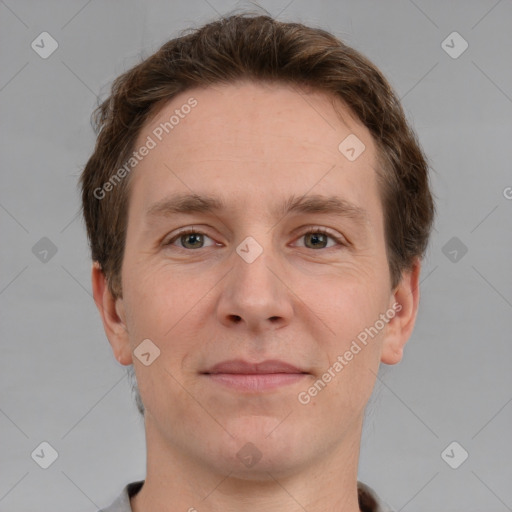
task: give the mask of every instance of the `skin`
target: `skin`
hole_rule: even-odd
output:
[[[357,471],[364,410],[373,389],[380,363],[397,364],[413,329],[418,307],[420,260],[404,273],[398,287],[392,290],[385,246],[383,213],[376,178],[376,146],[369,132],[337,99],[337,115],[330,96],[318,92],[300,93],[290,86],[243,82],[187,91],[169,101],[141,131],[138,141],[141,145],[156,126],[193,96],[199,103],[132,171],[126,247],[122,269],[123,298],[113,298],[99,265],[93,265],[92,278],[94,296],[116,359],[123,365],[133,364],[146,413],[147,475],[143,488],[131,501],[134,512],[190,510],[206,511],[304,511],[359,511],[357,499]],[[301,381],[267,392],[240,392],[214,383],[199,372],[216,363],[236,358],[254,361],[281,359],[309,372]],[[335,195],[366,210],[366,219],[359,224],[343,215],[319,213],[273,215],[273,210],[291,195]],[[352,341],[397,302],[402,308],[306,406],[297,400],[298,393],[308,389],[350,346]],[[146,210],[174,192],[216,195],[228,203],[225,211],[149,217]],[[352,163],[338,149],[339,143],[353,133],[367,146],[364,152]],[[160,348],[160,356],[147,367],[132,352],[146,338]],[[235,250],[247,236],[252,236],[264,252],[249,264]],[[260,462],[248,468],[235,455],[249,441],[262,455]],[[204,238],[179,237],[166,246],[181,228],[194,227]],[[315,226],[343,239],[344,246],[331,238],[314,240]]]

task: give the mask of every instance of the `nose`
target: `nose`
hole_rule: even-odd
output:
[[[217,309],[218,318],[223,325],[231,327],[235,325],[256,332],[280,328],[290,323],[293,313],[293,295],[286,283],[286,274],[282,266],[278,264],[277,259],[270,254],[270,250],[265,250],[253,260],[243,257],[242,246],[240,253],[233,251],[233,267],[222,282],[222,287]]]

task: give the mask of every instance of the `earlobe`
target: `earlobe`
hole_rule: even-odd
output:
[[[421,267],[421,263],[418,257],[415,261],[411,269],[403,272],[401,281],[392,294],[390,300],[390,308],[394,310],[395,314],[388,324],[384,336],[381,357],[381,362],[391,365],[399,363],[403,356],[403,350],[413,331],[418,310],[419,300],[419,278]]]
[[[93,297],[101,317],[106,335],[112,348],[115,358],[123,365],[129,365],[133,363],[127,328],[123,302],[123,298],[114,298],[108,287],[107,280],[98,262],[94,262],[92,269],[92,281]]]

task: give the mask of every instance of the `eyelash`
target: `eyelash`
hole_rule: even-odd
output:
[[[327,236],[335,241],[340,245],[347,248],[348,244],[347,241],[344,239],[335,235],[329,231],[322,227],[309,227],[308,230],[299,235],[297,239],[301,238],[308,234],[316,234],[320,233]],[[170,246],[178,239],[182,236],[189,234],[197,234],[204,235],[210,238],[207,234],[197,229],[191,228],[187,228],[173,236],[171,239],[164,243],[164,246]],[[176,248],[186,251],[192,251],[201,249],[205,248],[193,249],[189,249],[181,247]],[[330,249],[334,249],[334,247],[326,247],[321,249],[325,250]],[[319,250],[317,249],[310,249],[313,250]]]

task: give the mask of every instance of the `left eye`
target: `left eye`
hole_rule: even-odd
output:
[[[322,248],[320,249],[327,248],[328,239],[332,240],[336,243],[340,245],[345,245],[343,241],[339,238],[322,229],[314,229],[316,230],[311,230],[301,235],[298,240],[303,239],[309,241],[312,246],[308,246],[307,243],[305,244],[307,248],[315,249]]]

